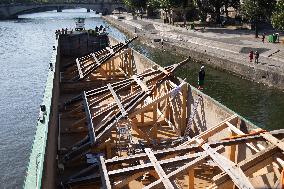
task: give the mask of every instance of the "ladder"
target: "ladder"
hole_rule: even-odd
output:
[[[116,146],[117,152],[119,155],[120,157],[122,154],[122,152],[126,150],[128,154],[131,153],[132,147],[132,140],[131,127],[128,123],[124,122],[120,123],[117,123],[116,141]]]

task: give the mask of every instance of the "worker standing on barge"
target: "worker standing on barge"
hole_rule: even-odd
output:
[[[203,66],[201,66],[201,68],[199,72],[198,83],[198,88],[199,90],[203,90],[205,75],[205,67]]]

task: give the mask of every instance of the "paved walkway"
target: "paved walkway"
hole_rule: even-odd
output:
[[[278,43],[274,44],[268,43],[266,38],[265,43],[262,43],[260,38],[256,39],[251,31],[233,30],[221,28],[205,28],[205,30],[188,30],[184,28],[162,23],[158,20],[146,19],[140,20],[132,20],[130,16],[126,15],[126,19],[121,21],[122,25],[132,30],[136,30],[148,35],[152,38],[161,38],[174,44],[188,48],[193,48],[197,50],[204,51],[217,57],[231,59],[243,64],[247,64],[252,67],[257,67],[261,69],[267,70],[267,69],[276,71],[284,74],[284,44]],[[256,50],[260,52],[260,64],[254,64],[249,62],[248,57],[248,52],[251,50],[256,51]]]

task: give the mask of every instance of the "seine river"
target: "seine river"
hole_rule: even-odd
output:
[[[61,13],[49,12],[26,15],[21,16],[21,18],[16,20],[0,21],[0,113],[0,188],[22,188],[25,176],[26,169],[36,128],[36,124],[39,108],[43,95],[49,62],[55,37],[54,33],[56,29],[74,27],[74,17],[86,17],[86,28],[93,28],[97,25],[105,25],[107,24],[94,13],[86,13],[86,9],[77,9],[75,10],[66,10]],[[271,89],[210,68],[206,68],[206,87],[205,92],[214,98],[254,123],[266,129],[275,129],[283,127],[284,123],[284,101],[283,92]],[[135,44],[135,48],[149,57],[158,63],[166,64],[175,63],[183,58],[166,52],[162,52]],[[187,78],[190,83],[196,86],[197,75],[200,65],[193,63],[191,67],[183,70],[178,73],[179,77]],[[123,40],[126,36],[111,27],[107,30],[111,35]]]

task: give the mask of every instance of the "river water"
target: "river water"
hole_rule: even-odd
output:
[[[30,151],[36,128],[36,124],[39,107],[43,96],[49,61],[51,56],[54,40],[54,30],[61,28],[66,28],[74,27],[74,17],[86,17],[86,28],[93,28],[97,25],[108,25],[94,13],[85,13],[86,9],[66,10],[61,13],[51,12],[23,15],[19,20],[0,21],[0,103],[0,188],[21,188],[23,184]],[[259,126],[266,129],[273,129],[282,128],[284,124],[284,103],[283,92],[265,87],[216,70],[206,67],[206,87],[204,92]],[[153,60],[164,65],[175,63],[183,59],[182,57],[165,52],[161,52],[155,49],[147,48],[135,43],[135,48]],[[188,82],[195,86],[200,65],[196,63],[191,63],[191,66],[178,72],[178,77],[187,78]],[[122,40],[126,39],[125,35],[119,32],[117,29],[110,27],[108,31],[112,36]]]

